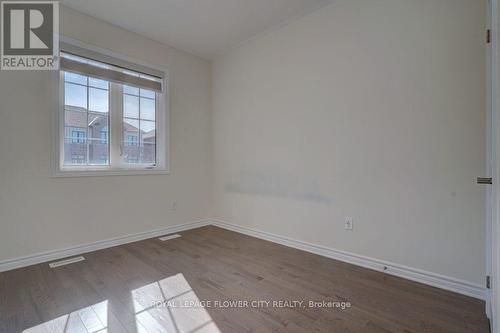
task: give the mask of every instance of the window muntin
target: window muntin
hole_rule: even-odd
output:
[[[161,170],[165,170],[166,151],[158,155],[158,148],[165,148],[165,133],[160,133],[161,144],[158,143],[158,129],[165,131],[164,127],[158,128],[158,114],[162,108],[164,93],[106,80],[79,72],[75,73],[61,69],[63,109],[64,137],[61,149],[61,157],[60,170],[129,170],[154,170],[157,166]],[[124,70],[129,75],[134,75],[149,80],[153,77],[132,71]],[[101,65],[105,68],[110,68],[108,64],[99,63],[93,60],[88,61],[94,66]],[[73,60],[82,58],[69,55]],[[163,113],[159,119],[165,119]]]

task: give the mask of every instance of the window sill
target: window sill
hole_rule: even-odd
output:
[[[88,177],[117,176],[128,176],[151,175],[166,175],[170,174],[169,170],[157,168],[159,169],[126,169],[104,170],[85,170],[71,169],[59,170],[55,171],[52,177],[55,178],[65,178]]]

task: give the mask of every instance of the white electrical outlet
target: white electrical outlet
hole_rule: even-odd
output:
[[[353,230],[353,218],[351,217],[345,217],[345,230]]]

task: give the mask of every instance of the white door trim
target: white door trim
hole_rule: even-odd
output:
[[[500,188],[497,183],[500,178],[500,96],[499,87],[500,89],[499,57],[499,44],[498,35],[500,18],[499,7],[499,0],[492,0],[488,4],[491,9],[491,50],[490,55],[492,60],[490,69],[491,77],[489,81],[491,88],[491,92],[488,101],[491,112],[491,129],[489,134],[491,139],[491,164],[493,183],[491,187],[491,227],[489,231],[491,236],[487,241],[488,244],[487,255],[490,259],[487,265],[491,271],[491,285],[490,298],[487,311],[490,315],[492,333],[500,333],[500,310],[499,306],[500,274],[499,256],[500,252],[500,207],[499,203],[500,195]]]
[[[492,56],[492,42],[487,45],[486,59],[487,101],[486,134],[486,162],[485,177],[492,177],[492,154],[493,150],[492,123],[492,89],[493,85]],[[492,276],[492,214],[493,216],[492,186],[485,186],[486,196],[486,225],[485,229],[486,237],[486,246],[485,250],[486,266],[486,276]],[[493,14],[492,5],[492,0],[487,0],[487,29],[492,29]],[[486,306],[485,310],[487,317],[491,319],[491,289],[486,289],[485,296]]]

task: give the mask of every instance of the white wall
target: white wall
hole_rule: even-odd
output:
[[[55,112],[51,104],[50,72],[22,72],[0,71],[0,261],[45,251],[57,249],[192,221],[210,216],[210,178],[211,174],[210,145],[210,63],[191,55],[163,45],[89,17],[63,7],[61,11],[61,26],[63,35],[147,62],[169,67],[170,80],[171,152],[170,175],[100,177],[76,178],[51,178],[51,112]],[[168,210],[172,201],[177,201],[177,209],[173,211]]]
[[[216,60],[213,66],[213,91],[211,95],[211,65],[206,61],[62,7],[62,32],[66,36],[170,69],[171,151],[171,175],[64,178],[51,178],[51,93],[48,72],[0,72],[0,261],[214,216],[241,225],[442,274],[482,285],[484,280],[484,191],[474,180],[485,172],[485,93],[484,4],[482,0],[339,0],[335,3],[237,49]],[[354,232],[343,231],[343,216],[354,216]],[[175,212],[167,209],[174,200],[178,203]]]
[[[485,172],[485,1],[458,0],[338,0],[333,4],[236,49],[215,61],[213,71],[213,119],[215,214],[220,219],[256,229],[433,272],[483,285],[485,272],[485,240],[484,187],[475,184],[475,178]],[[344,231],[344,216],[354,216],[354,232]]]

